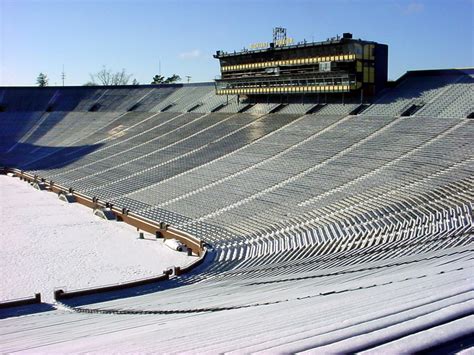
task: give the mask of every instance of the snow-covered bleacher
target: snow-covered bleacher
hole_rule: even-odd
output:
[[[214,84],[180,85],[154,87],[70,89],[29,89],[42,95],[31,95],[27,89],[0,89],[4,111],[0,113],[0,166],[17,167],[153,220],[165,223],[203,239],[208,245],[207,262],[198,269],[147,292],[73,300],[39,317],[9,318],[0,323],[0,349],[4,352],[32,349],[38,351],[105,351],[129,349],[171,351],[242,351],[297,352],[321,347],[321,351],[335,352],[425,350],[442,343],[465,336],[460,330],[472,319],[472,249],[474,185],[474,126],[467,116],[474,110],[472,76],[459,71],[438,72],[409,73],[359,115],[351,115],[359,103],[324,103],[308,114],[317,103],[259,103],[213,95]],[[74,338],[75,333],[97,338],[91,345]],[[422,106],[413,116],[401,115],[413,103]],[[195,343],[167,335],[179,332],[199,340]],[[47,110],[49,104],[61,108],[61,97],[67,97],[67,110]],[[68,332],[58,332],[58,324],[68,324]],[[56,345],[47,342],[53,334],[58,337]],[[134,328],[130,335],[122,330]]]

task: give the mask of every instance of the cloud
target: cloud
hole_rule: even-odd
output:
[[[199,58],[201,55],[201,51],[197,49],[195,49],[188,52],[183,52],[178,55],[179,58],[182,59],[192,59]]]
[[[424,4],[423,4],[416,2],[412,2],[405,6],[403,10],[405,14],[409,15],[423,12],[424,10]]]

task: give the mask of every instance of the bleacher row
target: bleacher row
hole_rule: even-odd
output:
[[[432,174],[465,162],[470,153],[469,140],[472,135],[472,124],[462,116],[473,108],[473,75],[454,72],[442,75],[409,75],[359,115],[348,116],[359,104],[327,103],[312,114],[303,114],[315,104],[288,103],[275,114],[268,114],[280,105],[259,103],[250,106],[244,113],[211,111],[227,103],[228,97],[214,95],[211,84],[175,85],[158,87],[42,89],[34,100],[28,100],[28,90],[24,88],[1,89],[2,104],[1,125],[2,164],[28,170],[87,194],[185,229],[210,242],[227,245],[227,240],[245,242],[277,225],[292,227],[294,219],[320,210],[327,215],[341,203],[372,190],[380,194],[413,185]],[[422,101],[426,103],[413,117],[399,117],[408,104]],[[246,106],[233,97],[226,108]],[[457,176],[460,181],[470,176],[471,162],[467,162],[468,171]],[[209,228],[217,230],[207,236]],[[373,205],[359,207],[371,210]],[[457,109],[449,108],[452,101]],[[415,190],[404,193],[419,193]]]
[[[253,102],[213,94],[213,84],[109,88],[0,88],[0,166],[17,167],[158,222],[164,222],[204,240],[209,250],[208,261],[194,272],[175,279],[171,287],[158,286],[157,292],[113,299],[91,298],[72,301],[26,324],[9,319],[6,326],[17,334],[29,334],[30,325],[39,335],[22,342],[4,335],[2,351],[34,349],[61,351],[61,345],[48,345],[48,338],[57,333],[57,324],[70,324],[69,332],[60,331],[68,350],[110,351],[128,343],[120,336],[112,345],[105,339],[86,348],[66,334],[82,333],[102,337],[94,333],[95,326],[120,334],[123,324],[140,331],[132,332],[131,341],[140,343],[140,351],[156,349],[156,335],[162,331],[187,332],[207,342],[194,345],[177,340],[160,341],[160,351],[223,351],[235,349],[298,352],[321,346],[328,351],[347,352],[375,349],[390,341],[395,348],[414,344],[398,326],[411,329],[414,317],[424,324],[434,324],[428,332],[442,335],[461,326],[443,318],[450,306],[464,311],[472,273],[472,248],[474,193],[474,123],[468,117],[474,110],[474,85],[472,71],[408,73],[359,114],[351,115],[361,104],[336,102]],[[247,341],[237,344],[223,329],[226,311],[231,311],[236,322],[232,335],[240,334]],[[161,327],[140,337],[144,319]],[[331,319],[332,329],[317,321],[320,317]],[[412,116],[403,114],[414,104],[418,108]],[[350,314],[355,324],[347,324],[345,314]],[[253,319],[265,317],[265,327]],[[200,313],[188,319],[181,313]],[[454,319],[464,325],[464,315]],[[326,307],[315,307],[322,298]],[[93,324],[92,328],[83,329],[81,324]],[[112,317],[119,312],[123,320]]]

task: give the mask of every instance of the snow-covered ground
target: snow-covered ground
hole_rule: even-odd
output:
[[[186,253],[173,251],[151,235],[145,234],[145,240],[139,240],[137,229],[124,223],[101,220],[92,214],[92,210],[78,204],[68,204],[59,200],[55,194],[36,190],[28,184],[16,178],[0,175],[0,300],[8,300],[23,297],[30,297],[36,292],[41,292],[44,301],[51,301],[54,289],[60,287],[69,290],[133,280],[160,274],[166,267],[187,265],[197,257],[188,257]]]

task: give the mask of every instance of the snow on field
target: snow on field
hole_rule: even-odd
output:
[[[173,251],[151,235],[145,234],[145,240],[138,239],[138,233],[135,228],[124,223],[101,220],[92,214],[92,210],[76,203],[68,204],[59,200],[55,194],[36,190],[28,184],[16,178],[0,175],[0,272],[1,278],[0,301],[32,296],[36,292],[41,292],[44,301],[51,301],[54,289],[60,287],[69,290],[133,280],[160,274],[166,267],[174,265],[187,265],[195,259],[182,252]]]

